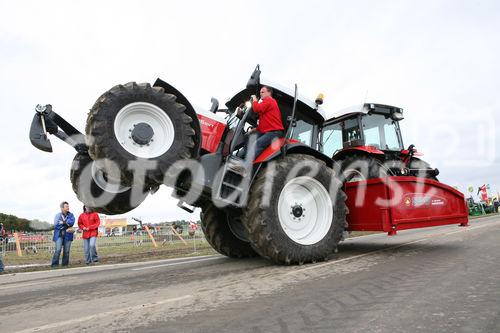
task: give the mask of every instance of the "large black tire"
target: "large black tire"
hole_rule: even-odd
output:
[[[232,232],[228,223],[228,217],[226,213],[212,204],[208,204],[203,207],[200,217],[202,229],[209,244],[218,252],[226,256],[234,258],[244,258],[257,256],[250,243],[239,238]]]
[[[387,176],[389,172],[388,168],[377,158],[369,155],[363,155],[357,154],[355,155],[346,156],[343,160],[340,161],[340,169],[341,177],[344,182],[348,182],[371,179],[374,178],[379,178]]]
[[[346,196],[342,189],[342,185],[332,170],[324,162],[307,155],[292,154],[274,162],[275,172],[271,184],[266,182],[267,178],[266,171],[271,165],[259,171],[250,189],[248,205],[243,217],[243,222],[247,229],[248,236],[254,248],[262,256],[280,264],[298,264],[326,260],[336,249],[346,225],[347,208],[345,202]],[[324,194],[323,198],[330,213],[331,221],[326,217],[326,223],[316,240],[294,239],[287,227],[285,221],[288,212],[281,214],[284,218],[280,221],[280,213],[283,208],[288,209],[288,203],[280,205],[280,196],[286,196],[285,189],[287,185],[302,180],[315,184]],[[314,175],[308,175],[310,169],[304,168],[298,171],[293,178],[289,172],[299,163],[306,163],[319,171]],[[301,217],[305,217],[303,226],[317,225],[315,221],[321,220],[316,212],[316,218],[305,219],[306,212],[301,210]],[[315,201],[315,207],[321,209],[319,201]],[[311,213],[307,210],[307,214],[314,214],[314,207]],[[291,215],[297,203],[290,210]],[[303,207],[299,197],[299,206]],[[270,200],[266,204],[263,200]]]
[[[119,168],[121,172],[119,177],[122,184],[129,185],[133,182],[133,172],[128,169],[128,163],[132,160],[157,162],[157,167],[153,170],[148,170],[146,174],[147,178],[161,184],[165,174],[169,167],[180,159],[190,158],[194,154],[195,144],[193,138],[195,132],[192,118],[185,114],[186,106],[176,102],[176,96],[165,93],[162,87],[153,87],[147,83],[139,84],[132,82],[124,85],[117,85],[102,95],[96,102],[88,114],[86,129],[87,141],[90,156],[99,163],[104,159],[112,160]],[[125,107],[138,102],[143,102],[157,107],[162,110],[172,123],[174,132],[172,144],[165,152],[158,156],[151,155],[146,157],[131,153],[117,140],[117,135],[122,137],[123,143],[147,150],[154,140],[146,139],[149,143],[139,144],[130,136],[123,138],[123,133],[119,134],[115,133],[115,122],[120,111]],[[165,137],[156,135],[151,139],[157,139],[156,144]],[[123,129],[130,132],[132,129]]]
[[[149,189],[142,184],[138,185],[144,189],[138,192],[135,196],[132,195],[133,187],[125,188],[116,187],[116,190],[106,191],[105,176],[101,178],[100,184],[95,181],[96,176],[92,169],[92,165],[93,161],[88,154],[77,153],[73,161],[70,174],[70,178],[73,190],[81,202],[96,212],[109,215],[122,214],[127,212],[139,206],[145,199],[149,193]],[[102,177],[102,172],[99,176]]]

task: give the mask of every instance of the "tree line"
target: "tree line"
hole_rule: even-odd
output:
[[[38,220],[37,219],[31,220],[23,218],[20,218],[14,215],[0,213],[0,223],[3,223],[4,228],[7,232],[18,231],[24,231],[28,232],[35,231],[45,231],[49,230],[53,227],[50,223]]]

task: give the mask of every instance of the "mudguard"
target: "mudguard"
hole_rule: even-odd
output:
[[[181,92],[171,85],[164,81],[159,78],[158,77],[153,86],[162,87],[165,91],[165,93],[173,94],[177,97],[176,101],[184,105],[186,109],[185,113],[192,118],[193,129],[195,130],[195,134],[193,138],[195,146],[194,147],[194,154],[191,158],[198,158],[200,153],[201,143],[202,142],[201,127],[195,109],[185,96]]]
[[[258,164],[267,162],[276,158],[282,155],[283,153],[288,154],[303,154],[312,156],[325,162],[329,167],[333,167],[334,162],[332,159],[307,145],[303,144],[296,140],[291,139],[285,141],[284,137],[276,140],[267,148],[255,159],[254,164]]]

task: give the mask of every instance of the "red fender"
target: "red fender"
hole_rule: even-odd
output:
[[[401,153],[403,156],[407,156],[409,154],[409,150],[405,149],[400,151],[402,152]],[[417,151],[415,151],[413,155],[414,156],[423,156],[424,154]]]
[[[254,164],[264,162],[271,158],[274,155],[280,151],[281,147],[285,144],[285,138],[280,138],[276,140],[268,147],[254,160]],[[287,145],[288,144],[295,144],[300,143],[300,142],[294,139],[293,139],[286,140]]]

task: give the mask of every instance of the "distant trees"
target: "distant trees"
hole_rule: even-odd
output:
[[[3,223],[4,227],[7,232],[14,231],[42,231],[51,230],[52,226],[51,224],[36,219],[30,220],[24,218],[20,218],[14,215],[0,213],[0,223]]]
[[[186,229],[188,228],[189,224],[190,221],[184,220],[176,220],[172,221],[166,221],[158,223],[154,223],[157,225],[175,225],[183,228]],[[198,220],[192,220],[193,222],[200,223],[200,221]]]

